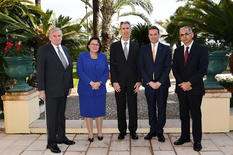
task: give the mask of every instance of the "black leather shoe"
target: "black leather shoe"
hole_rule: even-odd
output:
[[[132,139],[137,140],[138,139],[138,135],[135,133],[134,133],[130,134],[130,135]]]
[[[157,137],[158,137],[158,141],[161,142],[165,142],[165,138],[163,134],[158,134]]]
[[[143,138],[147,140],[149,140],[153,138],[151,137],[156,137],[156,133],[152,133],[150,132]]]
[[[184,139],[180,138],[174,142],[174,145],[181,145],[185,143],[190,142],[190,139]]]
[[[194,150],[199,152],[202,148],[202,146],[200,142],[194,142],[193,148]]]
[[[90,143],[94,142],[94,138],[88,138],[88,140]]]
[[[119,140],[123,140],[124,139],[126,134],[124,133],[120,133],[118,137]]]
[[[48,150],[49,148],[51,152],[56,153],[60,153],[61,151],[57,145],[56,143],[51,143],[53,144],[48,144],[47,147]]]
[[[63,140],[57,140],[57,144],[63,144],[70,145],[74,145],[76,143],[74,141],[67,139]]]
[[[98,136],[98,140],[101,141],[103,140],[103,136]]]

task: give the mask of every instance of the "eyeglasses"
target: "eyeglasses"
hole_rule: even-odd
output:
[[[185,34],[180,34],[180,37],[187,36],[191,34],[192,33],[183,33]]]
[[[89,44],[92,46],[99,46],[99,44]]]

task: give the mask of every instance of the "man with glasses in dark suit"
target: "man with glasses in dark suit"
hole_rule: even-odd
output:
[[[191,28],[187,26],[180,28],[180,38],[184,45],[175,49],[172,68],[176,81],[176,92],[178,96],[180,108],[181,130],[181,137],[173,143],[176,145],[181,145],[187,142],[190,142],[190,113],[192,120],[192,131],[194,143],[193,149],[196,151],[200,151],[202,148],[201,142],[202,136],[202,127],[201,108],[202,98],[205,92],[203,80],[203,76],[206,74],[208,65],[208,49],[205,47],[200,45],[193,41],[194,34]]]

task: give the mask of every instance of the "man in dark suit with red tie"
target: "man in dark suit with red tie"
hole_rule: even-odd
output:
[[[57,145],[63,143],[69,145],[75,144],[75,142],[68,139],[65,135],[65,111],[67,95],[71,94],[71,90],[73,87],[72,66],[72,61],[70,56],[69,51],[66,47],[61,45],[62,39],[62,31],[58,28],[52,28],[49,33],[49,39],[51,42],[50,44],[46,44],[39,48],[38,53],[38,61],[37,65],[38,69],[38,86],[39,94],[41,99],[46,101],[45,106],[46,104],[46,110],[47,132],[48,137],[47,144],[47,148],[51,150],[52,152],[56,153],[60,153],[61,151]]]
[[[190,113],[192,120],[192,131],[194,143],[193,149],[196,151],[200,151],[202,148],[201,142],[202,136],[202,129],[201,108],[202,98],[205,92],[203,80],[203,77],[206,73],[208,65],[208,50],[207,48],[196,43],[192,39],[194,35],[190,27],[185,26],[185,27],[180,28],[180,38],[184,45],[175,49],[172,68],[176,81],[176,92],[178,96],[180,108],[181,130],[181,137],[173,143],[176,145],[181,145],[187,142],[190,142]]]
[[[169,74],[171,69],[171,54],[169,46],[163,44],[158,41],[160,36],[159,29],[155,26],[151,26],[148,31],[148,35],[150,43],[142,47],[140,52],[139,63],[139,67],[142,75],[143,81],[143,85],[145,88],[145,95],[147,100],[150,130],[150,132],[143,138],[148,140],[156,136],[158,137],[158,141],[165,142],[165,138],[163,134],[163,129],[165,125],[166,119],[166,109],[168,93],[168,89],[170,86]],[[156,114],[156,109],[157,107],[158,114]]]
[[[137,126],[137,93],[141,84],[141,79],[140,72],[138,68],[138,63],[139,49],[138,44],[134,42],[129,40],[130,39],[131,29],[130,24],[127,20],[126,22],[120,22],[120,28],[121,40],[111,44],[110,53],[110,64],[111,82],[114,88],[117,107],[118,128],[120,132],[118,139],[124,139],[126,134],[127,127],[126,116],[126,105],[128,105],[129,121],[129,127],[130,135],[132,139],[138,139],[138,135],[136,134]]]

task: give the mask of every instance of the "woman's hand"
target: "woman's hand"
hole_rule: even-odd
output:
[[[98,90],[101,84],[101,82],[95,82],[91,81],[90,84],[93,90]]]

